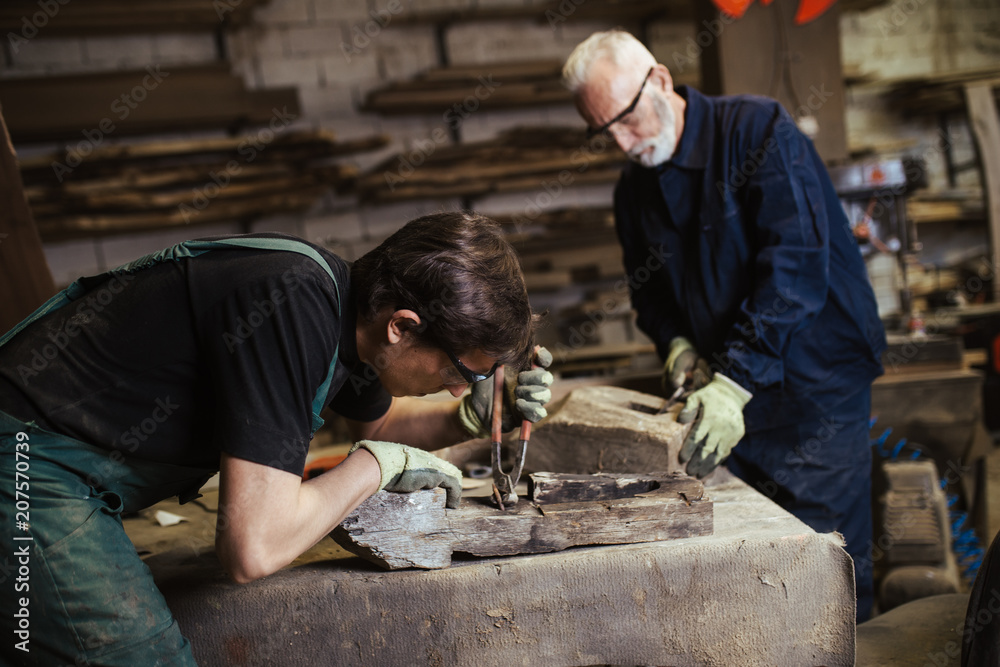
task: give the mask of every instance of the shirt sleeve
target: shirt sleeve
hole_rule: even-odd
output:
[[[823,308],[829,289],[829,227],[821,184],[807,139],[798,129],[787,112],[779,107],[774,119],[752,144],[744,147],[746,154],[759,156],[759,160],[742,164],[759,164],[736,194],[752,231],[751,238],[755,245],[751,293],[740,305],[740,313],[727,335],[723,347],[732,364],[724,373],[751,391],[782,383],[784,375],[783,355],[793,333],[810,323]]]
[[[271,252],[261,255],[249,278],[242,279],[201,316],[200,333],[204,364],[215,395],[214,437],[222,451],[245,460],[301,475],[312,433],[312,405],[315,393],[324,380],[336,349],[339,326],[337,295],[329,278],[312,260],[296,254]]]

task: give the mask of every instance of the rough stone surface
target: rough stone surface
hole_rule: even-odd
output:
[[[928,597],[904,604],[857,627],[857,667],[957,667],[960,663],[962,640],[969,594],[951,594]]]
[[[550,416],[533,428],[525,465],[526,470],[587,474],[606,472],[684,471],[677,458],[685,435],[690,427],[676,422],[676,417],[683,405],[678,404],[664,414],[654,414],[663,406],[664,398],[618,387],[596,386],[577,388],[549,409]]]
[[[581,548],[550,554],[454,562],[448,570],[383,572],[357,559],[333,559],[290,568],[243,587],[227,581],[213,555],[161,554],[148,561],[200,665],[306,664],[403,666],[428,665],[496,666],[537,665],[591,665],[760,666],[853,665],[855,652],[853,567],[837,536],[818,534],[743,483],[720,470],[707,490],[715,502],[715,535],[665,542]]]

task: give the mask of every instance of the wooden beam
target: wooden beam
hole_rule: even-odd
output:
[[[41,244],[40,238],[24,193],[16,155],[0,109],[0,332],[6,332],[30,314],[56,291]]]
[[[449,567],[453,551],[483,557],[552,552],[575,546],[650,542],[707,535],[713,532],[713,502],[705,496],[702,482],[682,473],[656,473],[581,475],[542,473],[531,476],[532,501],[523,499],[503,512],[484,498],[466,498],[458,509],[445,510],[445,492],[441,489],[404,494],[380,491],[358,506],[331,535],[342,547],[386,569],[416,568],[433,569]]]
[[[228,64],[195,66],[152,65],[142,70],[32,78],[5,79],[0,90],[0,103],[4,108],[11,137],[17,143],[33,141],[68,141],[84,156],[97,147],[106,145],[109,138],[128,135],[199,129],[233,129],[271,123],[274,127],[285,127],[300,115],[296,88],[247,90],[241,77],[230,73]]]
[[[1000,267],[1000,120],[994,94],[992,82],[979,82],[966,85],[964,89],[970,123],[976,141],[977,151],[982,167],[983,190],[986,198],[986,206],[989,228],[993,268]],[[1000,301],[1000,280],[993,278],[993,301]]]

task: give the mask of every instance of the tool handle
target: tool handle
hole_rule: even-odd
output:
[[[500,365],[495,372],[494,377],[493,410],[492,408],[492,442],[499,443],[502,438],[502,416],[504,385],[504,366]]]

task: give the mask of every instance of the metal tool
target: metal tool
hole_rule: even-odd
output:
[[[664,403],[655,415],[661,415],[667,412],[671,408],[682,400],[687,390],[687,385],[685,384],[678,388],[670,397],[666,399]]]
[[[519,436],[519,451],[511,471],[506,474],[501,468],[502,422],[502,415],[504,384],[504,366],[500,365],[495,372],[494,381],[494,397],[492,419],[492,445],[493,495],[501,511],[517,503],[518,497],[515,492],[515,488],[521,474],[526,455],[527,446],[530,438],[532,423],[526,419],[522,420]],[[533,362],[532,368],[539,368]],[[538,345],[533,352],[537,354]]]

